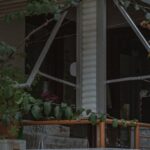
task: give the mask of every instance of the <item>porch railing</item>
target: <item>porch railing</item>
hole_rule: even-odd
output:
[[[24,126],[29,125],[87,125],[91,124],[91,122],[87,120],[54,120],[40,121],[36,121],[24,120],[23,123]],[[104,122],[97,121],[97,138],[98,138],[97,143],[97,147],[101,148],[105,148],[106,146],[106,136],[105,136],[106,134],[105,129],[106,125],[111,125],[113,124],[113,120],[111,119],[106,119],[106,121]],[[146,123],[136,122],[134,126],[135,143],[134,146],[135,149],[140,149],[140,128],[145,127],[145,128],[149,128],[150,130],[150,124]],[[133,127],[133,123],[131,121],[127,121],[126,124],[129,127]],[[120,126],[122,125],[122,121],[120,120],[118,120],[118,125]]]

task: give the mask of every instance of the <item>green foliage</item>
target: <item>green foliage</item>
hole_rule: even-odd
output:
[[[73,109],[71,107],[67,106],[65,109],[65,118],[69,120],[73,118]]]
[[[16,51],[16,48],[13,47],[9,45],[2,41],[0,43],[0,55],[2,56],[6,55],[10,55]]]
[[[54,109],[54,117],[57,119],[61,119],[62,117],[62,111],[60,106],[56,106]]]
[[[119,127],[118,126],[118,119],[114,118],[116,119],[113,119],[112,126],[115,128]]]
[[[15,48],[9,45],[2,41],[0,43],[0,63],[4,63],[16,50]]]
[[[98,115],[98,119],[102,122],[104,122],[106,119],[106,115],[102,113],[99,113]]]
[[[11,66],[13,65],[8,64],[8,65],[4,62],[3,61],[3,66],[0,67],[0,75],[2,76],[6,76],[17,82],[19,83],[23,83],[26,79],[27,78],[22,71],[18,70],[19,69]]]
[[[41,107],[38,105],[34,105],[31,110],[32,114],[35,119],[37,119],[37,120],[42,118]]]
[[[19,133],[20,129],[20,128],[17,124],[15,125],[10,126],[8,133],[13,137],[17,137]]]
[[[137,122],[139,121],[135,119],[136,120],[131,120],[131,126],[134,127],[135,127]]]
[[[125,127],[126,129],[127,125],[127,121],[123,119],[122,118],[121,123],[122,127]]]
[[[126,8],[126,9],[130,7],[134,8],[136,11],[142,11],[145,15],[145,19],[148,21],[150,21],[150,8],[145,6],[145,4],[141,3],[144,1],[140,0],[119,0],[120,4]]]
[[[72,107],[65,103],[57,104],[50,102],[44,102],[40,99],[36,99],[30,94],[24,90],[16,88],[15,86],[18,82],[24,80],[24,75],[16,73],[16,70],[10,66],[6,65],[2,65],[0,71],[0,120],[6,125],[15,124],[10,128],[10,132],[15,136],[18,131],[18,126],[16,126],[16,122],[20,122],[24,115],[28,115],[32,116],[34,120],[45,119],[65,119],[69,120],[82,118],[82,114],[85,113],[88,119],[92,125],[96,125],[98,121],[105,122],[106,118],[105,114],[92,112],[90,109],[86,110],[82,108],[74,109],[76,108]],[[67,9],[73,6],[77,6],[80,0],[67,0],[62,4],[58,4],[56,0],[29,0],[27,5],[26,10],[18,12],[11,13],[5,17],[6,21],[9,22],[15,19],[20,19],[26,16],[40,15],[43,14],[47,15],[50,13],[54,14],[54,19],[57,20],[60,18],[60,14]],[[9,45],[4,42],[0,42],[0,62],[5,64],[7,60],[16,50],[15,48]],[[133,5],[135,10],[138,11],[140,10],[144,12],[146,20],[150,20],[150,14],[148,10],[136,1],[132,0],[119,0],[120,4],[124,6],[126,9],[132,5]],[[118,127],[118,119],[113,119],[113,124],[112,122],[113,127]],[[127,127],[127,121],[122,119],[120,124],[124,127]],[[136,125],[136,121],[131,121],[131,123],[134,127]]]
[[[40,15],[43,14],[48,15],[49,13],[54,14],[54,19],[58,20],[59,16],[60,18],[60,13],[64,11],[70,7],[75,6],[77,6],[80,0],[65,0],[64,3],[60,3],[60,1],[58,4],[57,0],[29,0],[28,2],[25,10],[21,11],[14,12],[10,14],[5,16],[5,18],[4,18],[6,22],[9,22],[15,19],[20,19],[26,16]]]
[[[87,115],[89,115],[93,112],[89,109],[87,109],[86,112]]]
[[[131,2],[132,1],[126,0],[120,0],[120,3],[126,8],[128,8],[130,6]]]
[[[88,117],[89,121],[93,124],[91,125],[96,125],[97,121],[97,119],[98,119],[96,114],[93,112],[92,112],[89,117],[89,119]]]
[[[44,102],[44,114],[46,117],[50,117],[49,116],[52,110],[52,103],[50,102]]]

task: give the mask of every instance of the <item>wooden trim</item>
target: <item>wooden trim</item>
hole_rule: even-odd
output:
[[[100,122],[99,126],[100,128],[100,146],[101,148],[105,148],[106,147],[105,142],[105,122]]]
[[[41,121],[37,121],[25,120],[22,122],[24,126],[29,125],[80,125],[81,124],[83,125],[86,124],[84,125],[91,124],[88,120],[53,120]]]
[[[24,120],[23,119],[22,124],[26,126],[27,125],[77,125],[81,124],[85,125],[90,124],[92,123],[88,120],[86,119],[83,119],[79,120],[43,120],[39,121],[29,120]],[[143,127],[150,128],[150,124],[148,123],[144,123],[138,122],[134,124],[140,126],[138,127]],[[111,125],[112,125],[113,121],[112,119],[106,119],[105,123]],[[131,121],[127,121],[127,126],[131,126],[129,127],[133,126],[132,122]],[[122,120],[118,120],[118,125],[122,125]],[[99,122],[101,121],[97,121],[97,124],[101,123]]]
[[[25,126],[36,125],[87,125],[92,123],[88,120],[84,119],[82,120],[53,120],[39,121],[25,120],[21,123]],[[97,134],[98,138],[97,143],[97,147],[105,148],[106,146],[105,139],[106,141],[105,132],[106,134],[105,129],[106,124],[108,124],[112,125],[113,121],[112,119],[106,119],[106,121],[104,122],[97,121],[97,130],[98,128],[97,132],[98,132]],[[140,148],[140,127],[145,127],[150,128],[150,124],[146,123],[141,123],[137,122],[135,127],[135,148],[138,149]],[[132,122],[131,121],[127,121],[127,126],[132,126]],[[122,125],[122,121],[120,120],[118,120],[118,125]]]
[[[135,149],[140,149],[140,126],[138,124],[135,128]]]
[[[99,112],[106,113],[106,107],[107,103],[106,96],[106,83],[105,85],[106,79],[107,69],[106,64],[107,48],[106,39],[107,31],[106,26],[107,28],[106,19],[106,6],[107,8],[106,2],[107,4],[106,0],[97,0],[97,6],[96,8],[97,14],[96,21],[97,19],[96,25],[97,23],[96,31],[97,29],[97,49],[96,56],[97,54],[96,61],[96,84],[97,104],[97,111]]]
[[[76,105],[77,107],[81,107],[82,105],[82,51],[81,53],[82,47],[82,22],[81,14],[82,6],[81,8],[82,4],[82,1],[77,8],[77,33],[78,37],[77,35],[77,41],[76,39],[77,43],[76,42],[77,48],[76,55],[77,61],[76,59],[77,66],[76,71],[77,69],[76,84]]]

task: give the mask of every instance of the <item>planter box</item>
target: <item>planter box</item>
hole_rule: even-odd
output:
[[[43,148],[48,149],[52,148],[50,149],[62,148],[60,149],[65,148],[87,148],[89,146],[88,141],[87,139],[75,138],[66,137],[54,136],[48,136],[44,134],[27,134],[29,135],[24,135],[26,140],[28,150],[29,149],[38,149],[40,148],[45,149]]]
[[[0,150],[26,150],[26,142],[23,140],[0,140]]]
[[[54,136],[69,137],[70,135],[70,127],[59,125],[38,125],[36,126],[24,126],[23,133],[26,134],[44,134],[48,136]]]

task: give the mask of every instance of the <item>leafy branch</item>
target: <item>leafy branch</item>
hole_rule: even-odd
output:
[[[127,9],[127,7],[128,9],[131,5],[132,7],[133,8],[137,11],[142,11],[145,15],[145,19],[148,21],[150,21],[150,7],[145,6],[142,2],[142,0],[138,1],[134,0],[119,0],[119,3]]]
[[[48,15],[49,13],[54,14],[54,18],[58,18],[59,14],[65,11],[71,7],[77,6],[80,1],[81,0],[64,0],[63,3],[59,1],[55,0],[30,0],[28,1],[27,2],[27,6],[26,4],[25,10],[19,11],[14,12],[7,15],[6,15],[4,19],[8,22],[9,22],[15,19],[20,19],[27,16],[41,15],[42,14]]]

